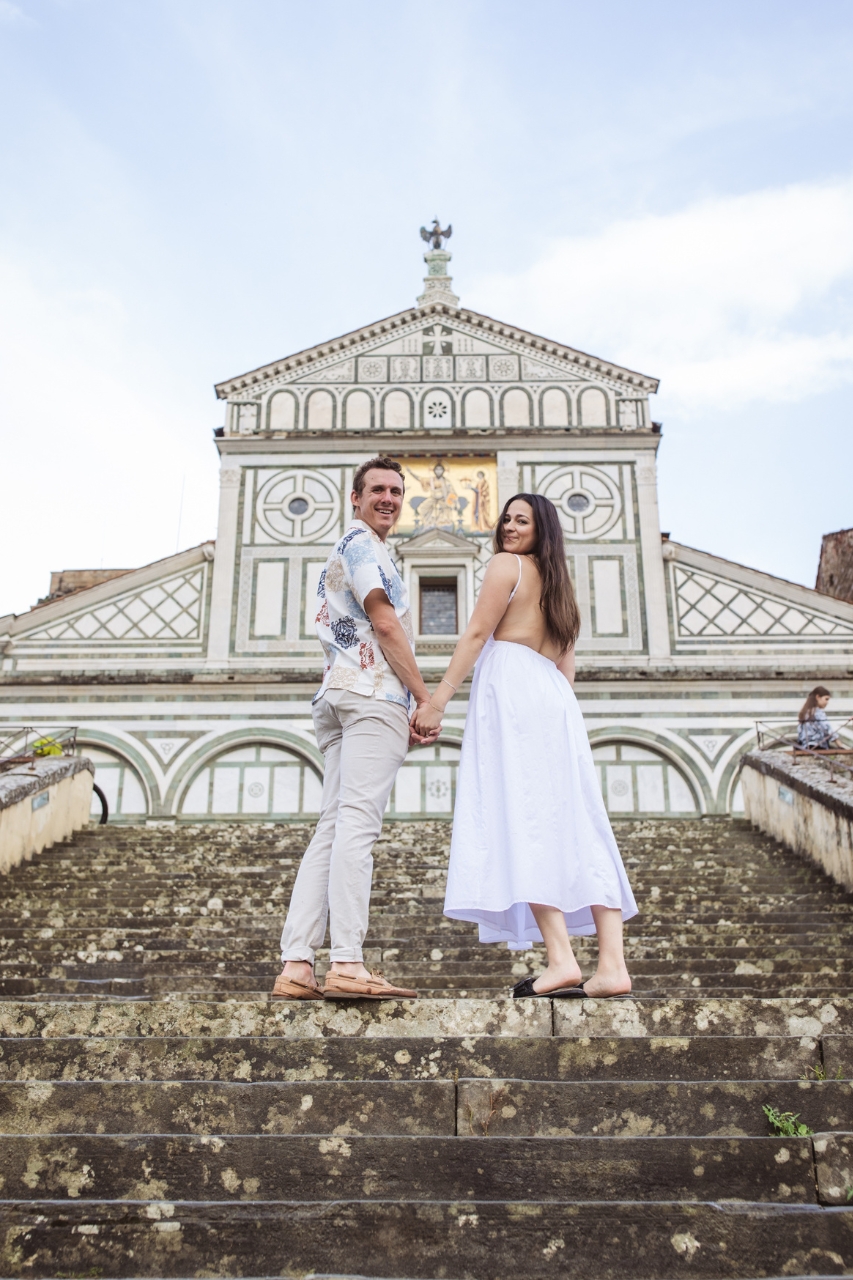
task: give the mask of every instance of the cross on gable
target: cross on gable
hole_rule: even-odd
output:
[[[423,331],[423,355],[453,355],[453,331],[448,325],[437,323],[426,327]]]

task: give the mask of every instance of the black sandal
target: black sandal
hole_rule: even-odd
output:
[[[512,991],[513,999],[524,998],[563,998],[577,993],[576,988],[559,988],[543,992],[535,990],[533,984],[537,978],[529,977],[516,984]],[[585,996],[586,992],[580,992]]]

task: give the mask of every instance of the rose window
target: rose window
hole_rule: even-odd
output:
[[[540,492],[556,505],[565,534],[572,539],[587,539],[601,537],[616,525],[622,513],[622,496],[617,481],[603,469],[579,465],[560,469],[540,481]]]
[[[294,470],[275,473],[259,489],[256,506],[257,523],[266,534],[277,542],[292,543],[319,540],[337,525],[340,509],[340,498],[329,478],[319,472]]]

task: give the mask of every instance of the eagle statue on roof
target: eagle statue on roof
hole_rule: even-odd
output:
[[[430,244],[433,249],[442,249],[442,238],[445,240],[449,239],[452,234],[452,226],[450,223],[447,228],[442,231],[440,222],[437,218],[433,220],[432,230],[422,226],[420,229],[420,234],[423,240]]]

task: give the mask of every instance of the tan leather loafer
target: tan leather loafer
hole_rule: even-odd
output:
[[[356,978],[330,971],[325,976],[324,997],[328,999],[408,999],[417,998],[418,993],[414,990],[396,987],[389,983],[379,971],[372,971],[369,979]]]
[[[294,1000],[323,1000],[323,991],[320,987],[309,985],[288,977],[282,972],[276,979],[272,992],[272,997]]]

